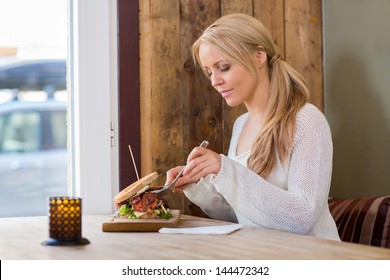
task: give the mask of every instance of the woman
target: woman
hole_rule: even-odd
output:
[[[316,107],[308,103],[308,90],[302,77],[277,53],[275,45],[269,33],[261,23],[252,17],[242,14],[230,14],[219,19],[206,29],[199,39],[193,44],[193,56],[210,80],[212,85],[223,97],[229,106],[245,105],[248,112],[239,117],[234,124],[228,156],[220,155],[208,149],[199,147],[193,149],[188,158],[186,171],[176,184],[175,191],[182,192],[212,218],[278,230],[336,240],[340,240],[335,223],[329,211],[328,202],[332,165],[332,143],[330,129],[324,116]],[[183,167],[179,166],[167,172],[167,182],[171,182]]]

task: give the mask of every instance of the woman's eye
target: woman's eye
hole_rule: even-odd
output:
[[[229,71],[231,66],[229,65],[222,65],[215,70],[218,72],[225,72]],[[213,73],[212,71],[206,71],[205,69],[205,73],[208,78],[212,78],[210,77],[214,74]]]
[[[230,68],[230,66],[224,66],[226,67],[221,67],[220,71],[223,72],[227,72]]]

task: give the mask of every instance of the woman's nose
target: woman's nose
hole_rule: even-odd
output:
[[[218,75],[214,74],[211,77],[211,82],[212,86],[216,88],[222,84],[223,83],[223,79]]]

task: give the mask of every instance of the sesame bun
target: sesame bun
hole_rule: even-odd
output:
[[[126,201],[127,200],[136,195],[144,192],[149,189],[149,184],[154,180],[158,178],[159,176],[157,172],[154,172],[150,174],[143,177],[130,185],[117,194],[113,199],[115,203],[119,204]]]

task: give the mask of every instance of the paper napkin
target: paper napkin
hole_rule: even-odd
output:
[[[179,234],[205,234],[220,235],[229,234],[242,228],[244,226],[240,224],[229,224],[231,225],[213,226],[198,227],[184,228],[161,228],[158,233]]]

